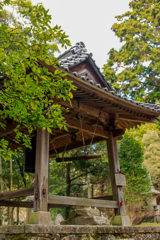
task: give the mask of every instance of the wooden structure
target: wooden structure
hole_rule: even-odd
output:
[[[66,124],[68,131],[58,129],[53,129],[53,134],[49,134],[46,130],[37,129],[35,175],[35,186],[30,188],[13,191],[6,193],[0,193],[0,206],[13,206],[34,207],[34,211],[38,213],[43,212],[45,215],[50,207],[67,206],[92,206],[115,209],[115,215],[120,218],[120,224],[124,225],[128,225],[124,202],[122,187],[125,183],[124,175],[120,173],[120,168],[117,149],[116,140],[121,138],[126,128],[130,128],[146,122],[156,122],[160,113],[158,105],[141,103],[126,99],[115,93],[114,91],[106,81],[92,58],[91,54],[87,54],[84,43],[80,42],[59,57],[60,69],[67,74],[67,78],[72,81],[77,88],[73,93],[72,106],[67,102],[60,100],[55,100],[56,103],[60,104],[64,107],[69,108],[69,111],[65,113]],[[54,196],[49,194],[48,189],[48,173],[49,157],[55,157],[57,153],[60,153],[85,146],[96,143],[101,141],[106,141],[107,145],[112,188],[113,195],[111,199],[107,200],[91,199],[74,198],[63,196]],[[11,201],[6,200],[18,197],[28,195],[34,195],[34,203]],[[8,129],[0,131],[0,137],[10,137],[14,136],[14,125],[8,125]],[[56,67],[46,65],[42,62],[38,62],[43,66],[49,69],[49,71],[54,72]]]

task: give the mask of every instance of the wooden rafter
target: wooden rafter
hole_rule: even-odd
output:
[[[86,156],[72,157],[68,157],[60,158],[56,158],[56,162],[63,162],[74,161],[85,160],[96,159],[101,158],[104,156],[102,155],[84,155]]]
[[[95,136],[99,136],[104,138],[108,138],[108,131],[103,130],[100,126],[94,126],[94,127],[90,125],[89,125],[82,121],[82,125],[81,127],[80,121],[75,120],[70,118],[67,116],[66,117],[66,126],[71,128],[85,131],[89,133],[90,134],[94,134]]]
[[[61,153],[65,151],[67,151],[65,152],[69,151],[73,149],[76,149],[84,147],[90,145],[91,141],[91,139],[87,139],[89,140],[85,140],[85,146],[83,145],[83,141],[71,143],[66,146],[66,149],[63,145],[63,147],[61,147],[54,149],[50,150],[49,154],[51,158],[52,157],[55,157],[57,153]],[[94,137],[94,138],[92,142],[93,144],[96,143],[106,140],[104,138],[100,137],[96,137],[98,136]]]

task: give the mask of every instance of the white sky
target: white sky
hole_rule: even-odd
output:
[[[52,16],[52,21],[54,25],[60,25],[69,37],[72,45],[76,43],[81,41],[85,44],[88,51],[89,52],[93,53],[93,58],[98,66],[98,67],[102,68],[103,64],[105,64],[107,59],[107,54],[112,47],[118,49],[120,46],[119,40],[111,29],[112,24],[116,22],[115,16],[125,13],[129,8],[129,4],[130,0],[82,0],[78,1],[74,0],[32,0],[32,3],[35,4],[39,2],[42,2],[46,9],[50,10],[49,12]]]

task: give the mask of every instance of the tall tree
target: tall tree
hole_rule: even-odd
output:
[[[53,101],[57,98],[62,98],[69,101],[72,96],[71,90],[74,89],[70,81],[67,80],[62,72],[57,69],[52,73],[46,68],[40,65],[38,61],[42,61],[48,65],[52,65],[56,67],[58,63],[54,53],[59,50],[58,45],[65,47],[70,44],[68,37],[62,29],[58,25],[51,27],[51,17],[41,3],[36,5],[33,5],[30,0],[17,0],[13,1],[5,0],[0,1],[0,19],[1,23],[0,28],[0,81],[0,101],[1,105],[0,110],[0,125],[3,129],[8,124],[18,123],[14,130],[16,135],[13,141],[17,143],[20,142],[26,146],[30,145],[28,137],[37,127],[42,127],[50,132],[52,127],[64,128],[64,118],[62,115],[62,107]],[[11,156],[11,150],[8,147],[9,141],[6,139],[0,139],[1,155],[5,158],[6,149],[10,150],[6,152]],[[5,16],[8,16],[5,7],[11,7],[15,16],[10,15],[9,19]],[[20,130],[21,125],[25,126],[28,130],[28,135]]]
[[[142,139],[142,142],[144,146],[144,165],[148,170],[150,174],[152,182],[157,188],[160,181],[160,144],[160,133],[154,130],[150,130],[145,134],[144,135]]]
[[[115,35],[119,38],[122,45],[119,50],[112,48],[109,53],[109,59],[104,66],[104,72],[106,80],[110,82],[114,88],[124,96],[130,96],[132,99],[155,103],[160,97],[160,63],[159,59],[160,51],[160,1],[158,0],[132,0],[129,4],[131,10],[123,14],[116,17],[119,23],[115,23],[112,27],[112,29],[115,33]]]
[[[121,171],[125,173],[126,175],[126,179],[127,185],[124,189],[125,200],[127,201],[127,205],[129,206],[133,206],[136,204],[141,204],[143,205],[150,195],[150,180],[148,176],[147,170],[142,166],[143,160],[143,151],[141,146],[138,141],[137,141],[132,137],[125,133],[122,140],[121,140],[119,148],[119,156],[121,168]]]

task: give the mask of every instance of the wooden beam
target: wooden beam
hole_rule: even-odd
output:
[[[13,207],[29,208],[33,208],[33,201],[11,201],[1,200],[0,202],[0,206]],[[66,207],[61,205],[57,204],[53,204],[55,205],[51,204],[48,204],[48,208],[55,208]]]
[[[63,138],[70,135],[69,131],[68,133],[61,134],[53,137],[53,135],[51,141],[50,140],[50,144],[57,140],[58,139]]]
[[[12,191],[6,192],[4,192],[0,193],[0,200],[10,199],[22,197],[27,196],[33,195],[34,193],[34,187],[28,187],[30,188],[26,188]]]
[[[82,130],[88,133],[93,135],[94,134],[95,136],[99,136],[104,138],[107,139],[109,135],[108,132],[109,131],[104,130],[98,126],[96,126],[92,127],[92,126],[87,124],[83,122],[83,119],[81,122],[82,122],[82,126],[81,126],[80,121],[81,120],[76,120],[72,119],[67,116],[65,117],[66,119],[66,126],[72,128]]]
[[[1,126],[0,129],[0,138],[1,138],[7,135],[12,134],[14,133],[14,129],[16,128],[19,123],[15,123],[11,124],[12,123],[6,123],[6,127],[4,130]],[[19,130],[21,130],[26,129],[25,126],[20,126]]]
[[[74,157],[70,157],[60,158],[56,158],[56,162],[65,162],[72,161],[87,160],[101,158],[104,156],[102,155],[85,155],[87,156]]]
[[[33,208],[33,200],[32,202],[26,201],[7,201],[1,200],[0,202],[0,206],[5,206],[14,207],[18,207],[29,208]]]
[[[48,198],[48,202],[50,205],[51,206],[55,204],[57,204],[63,206],[77,206],[94,207],[110,208],[114,208],[114,209],[118,208],[118,206],[117,201],[100,200],[88,199],[83,198],[69,197],[65,196],[49,195]]]
[[[49,132],[46,130],[42,130],[44,129],[41,128],[37,129],[37,134],[36,139],[37,137],[36,146],[36,155],[35,174],[35,178],[34,197],[34,211],[48,211],[48,185],[49,181],[48,177],[49,163]]]
[[[102,196],[97,196],[93,197],[93,199],[97,199],[106,200],[113,200],[113,195],[106,195]]]
[[[72,132],[68,132],[60,134],[56,136],[52,136],[52,139],[50,140],[50,144],[54,142],[58,139],[64,138],[68,136],[72,136],[72,135],[77,133],[78,132],[80,131],[78,130],[73,130]]]
[[[85,146],[84,146],[83,141],[72,143],[68,144],[66,150],[64,145],[64,147],[57,148],[55,152],[55,150],[51,150],[49,153],[50,157],[55,157],[57,153],[61,153],[65,151],[65,152],[69,151],[73,149],[81,148],[89,145],[91,144],[91,139],[89,139],[85,141]],[[93,142],[92,140],[92,144],[100,142],[105,140],[104,138],[98,137],[94,137]]]
[[[1,128],[0,129],[0,137],[2,137],[8,134],[14,133],[13,132],[15,128],[16,128],[17,124],[7,124],[7,125],[5,129]]]
[[[121,120],[125,120],[135,122],[145,123],[147,122],[152,123],[156,123],[157,121],[155,118],[151,119],[153,118],[149,119],[151,118],[147,118],[144,116],[145,117],[141,116],[143,117],[139,116],[139,117],[135,115],[131,114],[119,114],[118,118]]]
[[[109,115],[108,112],[103,111],[102,109],[98,109],[90,105],[84,104],[80,102],[82,101],[78,102],[77,100],[71,100],[71,105],[68,101],[60,100],[56,100],[54,101],[61,105],[68,108],[73,109],[80,112],[80,114],[84,115],[88,115],[92,116],[96,118],[98,118],[104,123],[106,123],[106,119],[109,119]]]
[[[123,135],[125,133],[125,129],[116,129],[114,130],[113,131],[113,138],[116,138]]]

